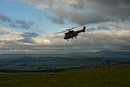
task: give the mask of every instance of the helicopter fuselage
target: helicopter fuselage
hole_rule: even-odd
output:
[[[67,39],[68,42],[68,39],[72,38],[72,40],[74,36],[76,38],[77,35],[78,37],[78,33],[85,32],[85,28],[87,27],[85,27],[81,30],[77,31],[71,30],[66,33],[65,34],[64,39]]]
[[[78,36],[78,33],[74,31],[72,32],[65,33],[64,39],[68,39]]]

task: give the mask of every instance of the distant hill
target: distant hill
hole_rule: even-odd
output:
[[[105,50],[101,50],[103,51],[93,52],[76,52],[65,54],[0,54],[0,58],[11,58],[26,57],[45,57],[60,56],[81,56],[96,57],[130,57],[130,52],[123,52],[117,51]]]
[[[121,52],[117,51],[105,50],[101,50],[103,51],[93,52],[81,52],[77,53],[79,52],[75,53],[71,53],[68,55],[81,55],[79,56],[83,55],[82,56],[95,57],[130,57],[130,52]]]

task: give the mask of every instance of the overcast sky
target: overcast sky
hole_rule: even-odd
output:
[[[0,54],[5,53],[28,53],[30,54],[59,53],[84,52],[94,52],[102,50],[125,51],[130,52],[130,0],[1,0],[0,5]],[[63,30],[67,28],[70,28],[81,25],[86,25],[87,29],[85,33],[80,33],[77,39],[71,39],[67,41],[63,39],[65,33],[61,33],[57,34],[55,33]],[[82,27],[80,27],[76,29],[82,29]]]

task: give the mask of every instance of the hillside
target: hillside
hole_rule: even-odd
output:
[[[63,56],[65,57],[28,57],[12,58],[1,58],[0,61],[0,71],[7,71],[14,70],[18,71],[16,70],[27,71],[33,71],[31,70],[36,71],[40,70],[57,69],[64,69],[66,70],[71,69],[88,68],[98,66],[108,66],[124,64],[130,64],[130,58],[126,58],[124,57],[120,58],[116,57],[90,57],[82,56],[78,56],[74,57],[76,56],[67,57]]]
[[[90,68],[86,69],[82,69],[70,70],[62,72],[54,73],[0,73],[0,87],[130,87],[130,69],[130,65],[119,65],[121,66],[104,67]]]

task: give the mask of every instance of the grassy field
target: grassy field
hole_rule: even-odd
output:
[[[70,70],[62,72],[52,73],[29,73],[2,73],[1,71],[0,76],[0,87],[130,87],[130,65],[118,65],[120,66],[104,67],[90,68],[86,69],[82,69]]]

